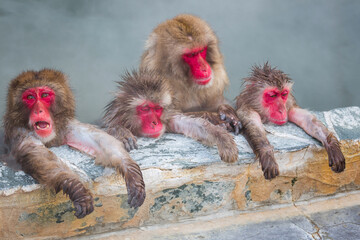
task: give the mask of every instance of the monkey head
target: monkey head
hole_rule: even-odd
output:
[[[169,112],[168,108],[171,103],[171,97],[169,88],[166,84],[166,82],[160,74],[153,71],[143,69],[138,72],[134,71],[132,73],[126,72],[123,76],[123,81],[119,83],[119,91],[116,97],[107,107],[104,119],[107,126],[119,124],[129,129],[134,135],[155,138],[160,137],[165,132],[168,112]]]
[[[48,142],[54,139],[57,135],[66,125],[68,120],[74,118],[75,107],[73,95],[68,85],[65,77],[61,72],[48,69],[44,69],[38,72],[34,71],[28,71],[22,73],[10,82],[8,93],[7,110],[4,119],[6,129],[10,130],[15,127],[21,127],[26,128],[34,132],[37,137],[44,143]]]
[[[254,66],[252,74],[249,78],[245,78],[245,88],[242,94],[247,96],[240,98],[246,103],[238,103],[241,104],[245,104],[251,107],[258,112],[263,120],[272,122],[273,123],[279,125],[285,124],[288,120],[288,110],[290,105],[291,107],[294,98],[291,94],[292,83],[289,77],[281,71],[271,67],[267,62],[263,67]]]
[[[146,48],[150,51],[156,51],[156,57],[161,64],[164,71],[172,71],[171,75],[175,75],[177,79],[183,79],[188,82],[191,86],[207,87],[211,85],[214,75],[212,65],[222,59],[218,46],[218,40],[211,28],[206,22],[199,18],[191,15],[183,14],[164,22],[157,27],[150,36],[146,44]],[[149,66],[152,68],[155,66]]]

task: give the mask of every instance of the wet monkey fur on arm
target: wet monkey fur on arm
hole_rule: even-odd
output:
[[[218,40],[215,34],[208,24],[200,18],[187,14],[183,14],[159,24],[148,37],[142,57],[140,67],[157,71],[165,76],[166,80],[173,92],[173,104],[176,109],[188,114],[187,115],[199,116],[206,118],[212,123],[225,125],[229,131],[233,131],[238,134],[240,126],[235,110],[228,104],[223,95],[225,88],[229,83],[228,77],[224,67],[223,58],[218,45]]]
[[[128,202],[133,208],[141,205],[145,198],[145,188],[142,174],[139,167],[129,156],[122,143],[103,131],[89,124],[81,123],[75,119],[75,101],[64,74],[58,71],[47,69],[39,71],[28,71],[22,73],[10,82],[8,91],[6,112],[4,118],[5,142],[7,146],[7,158],[16,160],[21,166],[22,170],[33,177],[40,183],[68,195],[75,207],[75,216],[81,218],[89,214],[94,210],[92,195],[76,174],[60,159],[47,148],[66,144],[90,155],[95,157],[95,163],[107,167],[113,167],[125,178],[128,194]]]
[[[270,144],[267,138],[263,123],[270,122],[278,125],[282,125],[289,121],[294,123],[303,129],[306,133],[320,141],[325,148],[328,155],[329,165],[334,172],[342,172],[345,168],[345,159],[341,151],[339,142],[335,136],[326,128],[324,124],[308,111],[299,107],[296,103],[294,96],[292,94],[292,83],[288,75],[266,63],[263,67],[258,66],[254,66],[251,76],[244,79],[244,89],[236,99],[236,105],[237,113],[243,125],[243,133],[259,160],[266,179],[270,179],[279,175],[279,169],[274,156],[273,148]]]
[[[123,77],[123,81],[119,83],[119,89],[116,94],[115,98],[107,107],[102,121],[105,127],[105,130],[114,129],[118,126],[123,126],[128,129],[136,136],[159,138],[164,132],[179,133],[199,141],[207,145],[216,145],[218,149],[221,159],[226,162],[233,162],[237,161],[238,151],[236,144],[232,136],[224,129],[211,123],[205,119],[196,117],[188,116],[173,108],[171,89],[168,85],[168,81],[157,71],[142,69],[139,71],[127,72]]]

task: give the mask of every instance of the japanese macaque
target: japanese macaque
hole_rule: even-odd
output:
[[[131,158],[121,142],[108,134],[92,125],[81,123],[74,118],[75,107],[74,98],[63,73],[49,69],[44,69],[40,71],[28,71],[22,73],[10,82],[7,99],[7,107],[4,119],[5,140],[8,158],[16,160],[21,166],[22,170],[33,177],[40,183],[48,186],[57,192],[61,190],[68,195],[74,205],[76,217],[81,218],[89,214],[94,210],[92,194],[65,162],[64,162],[47,148],[66,144],[96,158],[94,163],[107,167],[113,167],[125,178],[128,194],[128,202],[132,208],[142,205],[145,198],[145,188],[142,174],[139,167]]]
[[[236,99],[236,105],[237,113],[243,126],[243,132],[245,136],[260,162],[265,178],[270,179],[279,175],[279,169],[274,156],[273,148],[270,144],[267,138],[263,123],[270,122],[278,125],[282,125],[289,121],[294,123],[300,127],[308,134],[320,141],[325,148],[328,154],[329,165],[334,172],[342,172],[345,168],[345,159],[341,151],[339,142],[335,136],[324,126],[324,124],[308,111],[297,106],[294,96],[292,94],[292,82],[288,75],[266,63],[263,67],[255,66],[250,77],[245,78],[245,88]]]
[[[208,24],[200,18],[190,15],[183,14],[159,24],[152,32],[147,40],[142,58],[140,67],[155,70],[165,76],[167,82],[172,91],[173,101],[173,105],[176,109],[194,116],[201,116],[216,124],[223,123],[229,131],[233,131],[237,135],[241,126],[235,111],[228,103],[223,96],[224,89],[229,83],[228,77],[223,62],[223,58],[218,45],[218,40],[215,34]],[[220,113],[221,121],[218,117]]]
[[[138,72],[126,73],[123,77],[123,81],[119,83],[119,89],[114,100],[107,106],[103,120],[105,129],[116,137],[120,137],[115,133],[123,131],[123,128],[130,130],[134,135],[139,136],[156,138],[160,137],[164,132],[179,133],[199,141],[207,145],[217,145],[221,159],[226,162],[236,162],[238,155],[238,150],[233,138],[225,129],[214,125],[204,119],[185,115],[173,108],[171,89],[169,88],[168,83],[162,75],[155,71],[143,69]]]

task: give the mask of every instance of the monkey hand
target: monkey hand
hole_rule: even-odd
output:
[[[234,133],[237,136],[242,128],[242,125],[235,111],[230,105],[224,104],[220,106],[219,105],[218,111],[220,118],[220,119],[224,122],[219,125],[221,125],[229,131]]]
[[[265,179],[271,180],[270,179],[274,178],[279,175],[279,168],[274,157],[272,150],[271,151],[267,151],[263,154],[260,154],[260,162]]]
[[[128,152],[134,149],[138,149],[137,143],[137,139],[136,138],[131,132],[131,131],[125,128],[123,128],[122,131],[122,141],[125,146],[125,147]]]
[[[232,163],[237,161],[238,159],[238,149],[236,144],[232,136],[228,133],[222,129],[224,132],[223,134],[219,134],[218,140],[219,140],[217,144],[219,153],[221,160],[228,163]]]
[[[107,128],[106,130],[109,134],[113,136],[123,143],[125,148],[128,152],[134,149],[138,149],[136,137],[133,135],[131,131],[126,128],[122,126],[117,126],[119,127],[115,127]]]
[[[72,180],[65,180],[63,184],[62,183],[62,187],[64,194],[68,194],[74,205],[75,210],[75,214],[74,215],[78,218],[82,218],[94,211],[93,203],[93,199],[90,192],[89,192],[79,180],[75,179],[70,179]],[[57,193],[60,189],[56,189]]]
[[[142,174],[138,165],[136,164],[132,164],[128,169],[126,174],[125,175],[125,180],[127,188],[128,196],[128,203],[131,207],[136,208],[142,205],[146,197],[145,186],[143,179]]]
[[[331,133],[327,138],[328,146],[327,144],[326,149],[328,154],[329,164],[329,168],[330,166],[333,172],[339,173],[345,170],[345,159],[343,154],[340,148],[340,144],[336,138]]]

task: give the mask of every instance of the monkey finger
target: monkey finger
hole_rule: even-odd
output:
[[[126,150],[129,152],[130,152],[132,148],[131,147],[127,141],[124,141],[124,145]]]
[[[225,123],[221,123],[220,125],[219,123],[219,126],[226,130],[227,130],[227,127]]]
[[[141,199],[139,199],[141,194],[142,193],[138,192],[134,195],[136,196],[133,196],[131,201],[130,203],[130,207],[136,208],[140,206]]]
[[[81,203],[74,203],[75,210],[75,214],[74,214],[78,219],[79,217],[79,219],[84,217],[86,215],[84,209],[80,204]]]
[[[235,124],[237,125],[234,125],[234,130],[235,128],[234,134],[237,135],[238,135],[240,131],[240,127],[239,124]]]
[[[224,121],[226,120],[226,114],[222,112],[220,114],[219,112],[220,118],[223,122]]]
[[[129,137],[128,140],[128,142],[130,146],[131,150],[135,149],[139,149],[138,148],[136,140],[132,139],[134,138]]]

